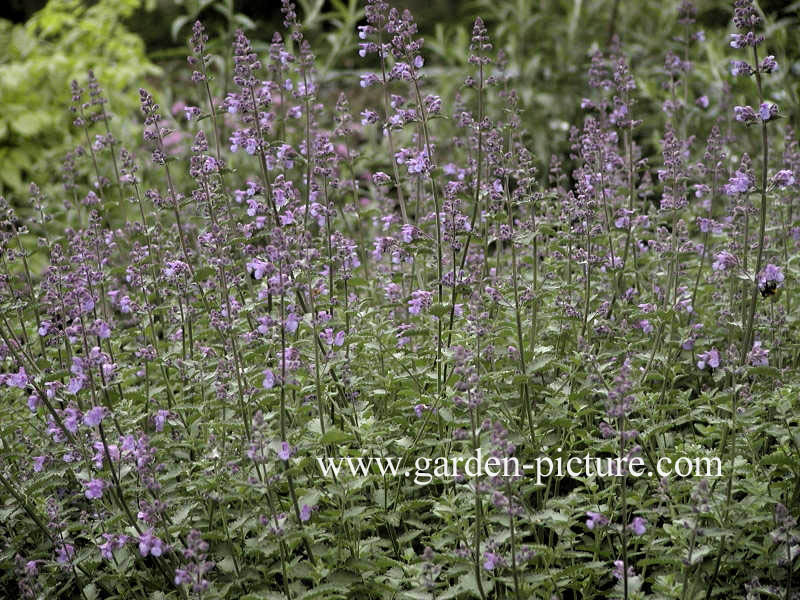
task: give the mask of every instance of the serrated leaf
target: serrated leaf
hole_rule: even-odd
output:
[[[321,443],[326,445],[331,444],[336,444],[350,439],[350,437],[346,434],[337,428],[328,428],[325,433],[320,439]]]

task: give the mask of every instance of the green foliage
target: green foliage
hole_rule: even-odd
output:
[[[28,181],[33,179],[45,169],[53,171],[53,161],[60,162],[61,155],[69,146],[70,115],[68,109],[70,98],[69,86],[73,78],[84,84],[87,71],[92,68],[105,87],[114,111],[124,115],[136,108],[135,86],[144,76],[159,72],[147,59],[144,46],[140,39],[126,29],[123,20],[133,15],[140,6],[140,0],[102,0],[90,7],[79,0],[51,0],[44,9],[35,14],[25,25],[13,25],[6,21],[0,21],[0,47],[6,49],[0,60],[0,104],[3,108],[0,118],[0,191],[20,192]]]
[[[186,12],[173,20],[170,29],[172,40],[178,42],[180,32],[190,31],[192,23],[200,17],[201,13],[207,9],[212,9],[221,15],[227,23],[229,30],[240,28],[244,30],[249,30],[255,27],[254,22],[244,14],[234,12],[234,0],[175,0],[175,4],[184,7]]]

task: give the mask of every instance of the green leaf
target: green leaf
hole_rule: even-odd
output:
[[[42,125],[42,121],[38,113],[28,112],[20,115],[13,120],[11,124],[11,129],[17,133],[25,137],[32,137],[39,132]]]
[[[193,15],[181,15],[176,18],[172,22],[170,30],[173,42],[178,40],[178,36],[181,30],[184,26],[196,17]]]
[[[232,556],[228,556],[224,558],[224,559],[217,563],[217,567],[222,571],[227,573],[231,573],[235,571],[235,564],[234,560]]]
[[[176,512],[172,520],[174,524],[178,525],[183,522],[197,505],[197,503],[193,503],[188,505],[184,506]]]
[[[336,444],[351,439],[348,435],[336,428],[329,428],[326,432],[320,439],[321,443],[326,445],[329,444]]]
[[[83,593],[86,600],[96,600],[97,596],[97,589],[94,583],[88,583],[83,589]]]
[[[430,307],[430,312],[437,317],[441,317],[449,313],[450,309],[449,305],[442,303],[435,303]]]

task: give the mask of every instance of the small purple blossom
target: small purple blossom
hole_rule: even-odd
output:
[[[749,76],[753,74],[753,70],[751,66],[746,62],[738,60],[733,60],[731,63],[731,74],[735,77],[740,75]]]
[[[153,419],[156,431],[161,433],[163,430],[165,425],[172,414],[169,410],[159,409]]]
[[[484,552],[483,557],[484,561],[483,564],[483,568],[488,571],[493,571],[497,566],[502,566],[504,562],[502,558],[498,554],[491,552]]]
[[[122,548],[127,544],[130,538],[126,535],[122,534],[111,534],[105,533],[101,535],[105,541],[98,546],[102,558],[109,560],[113,560],[113,552]]]
[[[763,121],[769,121],[777,118],[778,113],[778,109],[777,105],[765,102],[760,105],[758,113],[759,117]]]
[[[734,267],[738,266],[738,260],[735,255],[723,250],[718,253],[714,256],[714,260],[712,264],[712,269],[716,271],[727,271]]]
[[[791,186],[795,184],[795,178],[791,170],[779,170],[773,177],[773,181],[776,186],[782,189]]]
[[[711,350],[698,354],[697,367],[702,370],[708,367],[711,369],[717,369],[720,365],[720,354],[714,347]]]
[[[291,456],[293,455],[293,451],[290,445],[285,441],[281,442],[280,450],[278,450],[277,454],[280,460],[284,461],[288,461]]]
[[[74,434],[77,433],[79,425],[82,420],[81,412],[75,407],[70,405],[63,411],[62,418],[65,427],[69,432]]]
[[[161,539],[154,535],[154,530],[151,528],[140,535],[138,545],[141,556],[146,557],[149,555],[156,557],[160,556],[168,550],[168,547]]]
[[[779,66],[774,56],[770,55],[761,60],[760,67],[761,71],[768,73],[772,73],[778,70]]]
[[[602,514],[598,512],[591,511],[587,511],[586,514],[587,516],[586,525],[588,529],[593,530],[596,528],[605,527],[610,523],[609,519]]]
[[[312,509],[309,505],[303,504],[300,510],[300,519],[303,523],[309,521],[311,517]]]
[[[372,180],[375,185],[388,185],[391,181],[390,176],[383,172],[379,171],[372,174]]]
[[[758,118],[755,112],[752,107],[748,106],[735,106],[734,111],[735,119],[746,124],[750,124],[756,122]]]
[[[642,517],[635,517],[627,527],[637,536],[641,536],[646,532],[647,520]]]
[[[27,404],[30,411],[35,413],[41,405],[42,403],[41,399],[38,394],[32,394],[28,397]]]
[[[628,566],[627,575],[624,571],[624,562],[621,560],[616,560],[613,564],[612,574],[617,580],[621,580],[626,577],[631,578],[635,576],[635,572],[632,566]]]
[[[276,382],[276,377],[271,369],[267,369],[263,371],[264,379],[263,377],[262,385],[265,389],[269,389],[273,388]]]
[[[69,564],[75,556],[75,549],[73,545],[68,543],[61,543],[56,549],[56,561],[60,564]]]
[[[84,414],[83,421],[84,425],[91,427],[96,427],[101,423],[108,414],[108,409],[104,406],[95,406]]]
[[[99,319],[94,322],[93,327],[94,334],[101,339],[106,339],[110,338],[111,334],[111,329],[109,325],[104,321]]]
[[[409,313],[414,314],[418,314],[431,306],[433,294],[430,292],[422,290],[417,290],[412,293],[412,298],[408,301]]]
[[[296,332],[299,326],[299,320],[296,314],[292,313],[289,313],[286,318],[285,322],[285,326],[286,330],[290,333]]]
[[[371,110],[363,110],[360,114],[362,118],[361,121],[362,126],[366,126],[377,123],[379,117],[377,113]]]
[[[98,499],[102,497],[104,488],[106,487],[106,482],[101,479],[93,479],[89,481],[84,483],[85,490],[85,494],[86,498],[91,499]]]
[[[20,367],[17,373],[15,373],[4,375],[0,375],[0,383],[4,383],[7,387],[13,387],[23,389],[28,385],[28,378],[24,367]]]
[[[751,366],[768,366],[769,360],[768,358],[769,350],[763,347],[761,341],[755,341],[751,350],[748,354],[748,361]]]
[[[728,183],[724,187],[725,193],[729,195],[744,194],[749,191],[753,184],[752,175],[742,171],[737,170],[734,175],[730,178]]]
[[[360,85],[363,89],[371,86],[380,84],[381,80],[373,73],[368,73],[360,76]]]

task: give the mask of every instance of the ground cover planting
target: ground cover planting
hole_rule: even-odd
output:
[[[282,28],[267,40],[232,27],[217,40],[201,19],[186,23],[188,65],[130,83],[138,114],[119,113],[93,68],[63,91],[73,147],[23,194],[7,189],[0,206],[0,598],[482,599],[787,599],[800,597],[797,569],[800,486],[798,277],[800,152],[796,134],[800,64],[784,21],[751,0],[722,5],[723,19],[706,34],[690,2],[665,3],[663,44],[646,55],[636,32],[620,25],[635,6],[608,1],[611,17],[558,101],[576,118],[563,124],[540,117],[528,92],[536,87],[506,30],[496,40],[490,23],[505,9],[478,4],[464,39],[462,65],[442,67],[444,53],[422,37],[412,12],[375,0],[358,6],[350,36],[354,69],[332,71],[299,3],[281,2]]]

